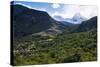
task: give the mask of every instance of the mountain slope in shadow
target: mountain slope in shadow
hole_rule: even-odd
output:
[[[12,8],[16,8],[14,10],[14,14],[13,12],[14,16],[13,20],[14,26],[14,32],[15,36],[25,36],[25,35],[34,33],[39,32],[46,29],[50,28],[52,25],[53,20],[52,22],[52,20],[46,12],[43,12],[31,9],[28,9],[20,5],[16,5]],[[20,9],[21,11],[17,13],[16,11],[19,11]],[[22,10],[24,9],[25,9],[26,10]]]
[[[94,29],[97,29],[97,16],[96,16],[94,17],[93,17],[87,20],[82,22],[78,27],[77,29],[72,32],[85,32],[90,31]]]

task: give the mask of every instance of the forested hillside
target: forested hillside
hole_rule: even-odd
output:
[[[14,44],[14,60],[15,58],[14,63],[15,65],[19,65],[36,64],[43,64],[60,63],[72,62],[89,61],[96,61],[97,59],[97,39],[96,41],[97,37],[96,30],[91,30],[93,31],[85,32],[76,33],[70,34],[66,34],[68,35],[64,34],[58,35],[54,37],[48,37],[36,36],[26,37],[15,41]]]
[[[97,59],[97,16],[91,18],[87,20],[82,22],[81,24],[75,24],[69,23],[65,21],[63,21],[63,23],[67,23],[63,25],[61,21],[57,21],[50,17],[48,13],[46,12],[36,10],[27,8],[20,5],[11,5],[12,11],[14,10],[14,13],[12,13],[13,19],[12,18],[13,30],[14,28],[13,32],[14,34],[12,35],[14,39],[13,40],[13,56],[12,54],[14,61],[13,65],[23,65],[40,64],[49,64],[62,63],[77,62],[92,61],[96,61]],[[45,34],[47,34],[46,36],[42,36]]]

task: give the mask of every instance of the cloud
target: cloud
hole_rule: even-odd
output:
[[[76,14],[77,13],[79,13],[83,16],[89,19],[90,18],[94,16],[97,16],[97,7],[95,6],[89,6],[85,5],[87,6],[81,5],[68,5],[70,6],[65,6],[64,9],[64,13],[66,14],[66,18],[69,14],[69,18],[70,17]]]
[[[79,13],[79,6],[71,5],[64,5],[63,10],[63,12],[61,13],[65,14],[64,18],[69,18],[73,17],[76,13]]]
[[[65,19],[68,18],[72,18],[75,14],[79,12],[79,10],[78,6],[70,5],[63,5],[62,9],[59,11],[54,11],[56,12],[52,13],[52,17],[56,16],[60,16]]]
[[[52,4],[52,8],[59,8],[61,6],[58,4]]]
[[[83,6],[79,9],[81,9],[80,12],[82,15],[88,18],[90,18],[94,16],[97,16],[97,7],[95,6]]]
[[[34,8],[33,6],[32,10],[33,9],[41,11],[48,11],[44,8]]]
[[[59,11],[54,11],[56,12],[52,13],[52,17],[56,16],[60,16],[65,19],[66,18],[72,18],[75,14],[79,13],[83,16],[88,19],[94,16],[97,16],[97,7],[95,6],[91,6],[77,5],[63,5],[62,9]]]
[[[60,11],[54,11],[56,12],[52,13],[52,17],[56,16],[60,16],[65,19],[68,18],[70,18],[74,16],[74,14],[75,14],[79,11],[75,10],[79,8],[75,6],[70,5],[72,6],[64,5]]]
[[[46,9],[44,8],[38,8],[40,9],[36,8],[37,10],[46,11]]]
[[[61,13],[58,11],[55,12],[50,15],[54,18],[56,17],[54,16],[60,16],[65,19],[66,18],[66,14],[62,13]]]

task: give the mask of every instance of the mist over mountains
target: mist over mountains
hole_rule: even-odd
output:
[[[79,24],[88,19],[84,17],[79,13],[75,14],[72,18],[63,18],[60,16],[55,16],[56,19],[60,21],[62,20],[73,24]]]

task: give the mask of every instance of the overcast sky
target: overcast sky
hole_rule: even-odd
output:
[[[95,6],[79,5],[72,5],[60,4],[46,3],[33,2],[21,1],[16,1],[15,4],[19,4],[29,7],[27,8],[35,9],[48,12],[50,16],[51,15],[54,19],[56,15],[57,16],[60,16],[65,19],[66,18],[72,18],[75,14],[79,13],[83,16],[88,19],[94,16],[97,16],[97,7]]]

